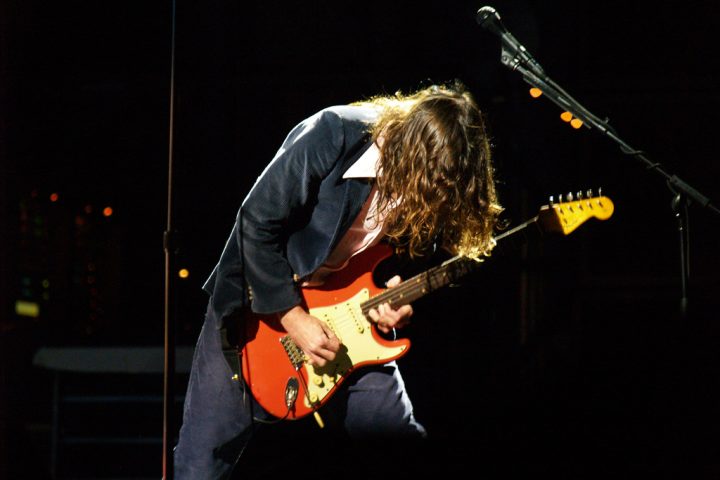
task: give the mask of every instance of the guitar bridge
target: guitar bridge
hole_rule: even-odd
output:
[[[305,355],[303,351],[298,347],[290,337],[286,335],[279,340],[287,354],[289,359],[295,370],[299,370],[303,365],[305,361]]]

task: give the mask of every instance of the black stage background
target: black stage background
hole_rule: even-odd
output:
[[[494,141],[501,199],[513,225],[533,216],[550,195],[598,188],[615,203],[615,214],[607,222],[590,221],[567,237],[532,237],[502,250],[463,282],[418,301],[414,323],[406,331],[414,346],[401,362],[417,414],[433,435],[430,461],[448,473],[473,468],[481,473],[546,470],[581,477],[600,472],[661,473],[676,469],[694,478],[715,478],[720,472],[718,429],[719,215],[694,203],[689,206],[690,275],[688,315],[681,315],[680,237],[670,191],[662,178],[594,129],[574,129],[559,119],[560,109],[546,98],[533,99],[519,74],[501,66],[499,39],[479,27],[474,17],[482,2],[221,2],[177,2],[174,155],[174,224],[180,234],[178,265],[189,269],[190,277],[177,283],[177,343],[190,348],[202,322],[206,298],[199,288],[223,247],[240,201],[293,124],[324,106],[458,78],[466,83],[486,110]],[[160,478],[162,376],[64,372],[53,397],[53,371],[32,364],[40,349],[163,347],[164,232],[166,226],[172,2],[6,1],[0,2],[0,306],[0,478],[49,478],[54,464],[58,477]],[[547,74],[598,117],[608,118],[621,138],[713,200],[719,202],[717,136],[720,117],[718,22],[715,2],[645,1],[578,2],[498,1],[493,3],[509,29],[545,68]],[[292,472],[307,461],[261,437],[242,464],[258,476]],[[284,427],[297,442],[323,441],[313,424]],[[53,400],[73,388],[79,389],[74,403],[53,416]],[[18,299],[39,305],[39,315],[15,313]],[[381,446],[370,464],[392,452],[393,446]],[[405,451],[400,465],[411,465],[420,459]],[[326,463],[321,446],[310,462]],[[113,207],[112,217],[100,214],[105,206]],[[91,404],[94,394],[110,403]]]

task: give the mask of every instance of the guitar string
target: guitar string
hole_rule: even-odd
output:
[[[448,266],[457,262],[462,257],[454,257],[438,267],[436,271],[430,270],[411,278],[390,290],[386,290],[360,304],[360,308],[363,315],[368,321],[372,321],[365,315],[368,310],[375,308],[384,303],[389,303],[392,305],[406,295],[410,295],[411,299],[408,303],[430,291],[436,290],[439,286],[433,285],[433,281],[437,280],[438,274],[441,270],[445,270]],[[494,239],[496,242],[517,232],[525,228],[539,219],[538,215],[503,233],[498,235]],[[341,315],[336,319],[338,324],[353,323],[352,315]],[[593,210],[595,202],[602,207],[602,203],[600,199],[596,199],[594,203],[588,199],[585,203]],[[418,297],[413,296],[420,293]]]
[[[419,292],[426,293],[427,288],[431,291],[439,287],[433,285],[433,281],[437,279],[437,273],[442,270],[462,259],[462,257],[457,256],[450,259],[443,264],[439,266],[437,271],[430,270],[420,274],[402,283],[391,290],[387,290],[369,299],[361,304],[364,310],[368,310],[372,308],[376,308],[381,304],[387,302],[391,304],[396,300],[407,294],[415,294]],[[538,215],[509,230],[495,237],[496,242],[525,228],[538,220]]]
[[[376,296],[365,301],[359,304],[361,316],[372,324],[372,320],[365,313],[371,308],[376,308],[381,304],[386,302],[392,304],[399,298],[407,294],[414,294],[425,289],[425,281],[420,284],[411,282],[407,284],[395,287],[392,291],[388,290],[381,293]],[[356,315],[344,310],[342,312],[332,317],[332,322],[339,331],[349,326],[351,327],[356,324]]]

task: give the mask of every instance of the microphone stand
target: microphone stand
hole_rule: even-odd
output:
[[[174,115],[175,93],[176,7],[176,1],[172,0],[171,5],[170,72],[169,105],[168,165],[167,192],[167,207],[166,228],[163,234],[163,247],[165,263],[164,274],[164,347],[163,392],[162,480],[174,480],[174,469],[173,444],[176,427],[176,421],[174,412],[175,386],[176,354],[175,326],[177,308],[175,304],[177,299],[174,288],[174,277],[173,273],[176,269],[176,263],[175,258],[178,252],[177,237],[173,224],[173,174],[174,152]]]
[[[682,319],[687,318],[689,271],[689,245],[688,212],[687,207],[692,201],[720,215],[720,210],[704,195],[676,175],[667,173],[659,163],[650,161],[643,152],[632,147],[619,137],[615,130],[608,124],[608,120],[602,120],[590,112],[545,74],[542,70],[527,62],[528,55],[503,43],[501,54],[501,63],[512,70],[518,71],[522,76],[525,82],[541,90],[543,94],[560,107],[582,121],[587,128],[594,128],[618,144],[622,152],[633,157],[646,165],[648,170],[652,170],[664,178],[669,188],[674,195],[672,202],[672,208],[678,223],[681,271],[681,289],[680,314]]]

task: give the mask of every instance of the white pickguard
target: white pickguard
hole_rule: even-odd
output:
[[[362,312],[360,304],[369,299],[369,289],[363,289],[345,302],[326,307],[311,308],[310,314],[326,322],[343,343],[341,349],[334,361],[320,368],[304,364],[308,379],[307,387],[308,395],[305,399],[306,406],[310,406],[325,397],[355,366],[365,363],[382,363],[398,356],[407,348],[403,345],[392,347],[388,347],[377,342],[373,336],[371,323]]]

